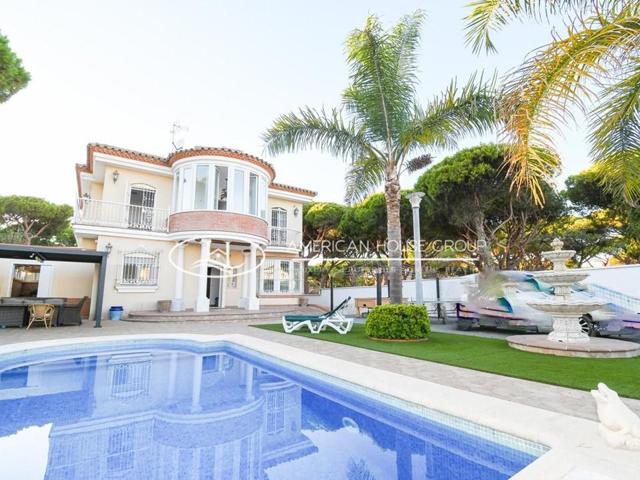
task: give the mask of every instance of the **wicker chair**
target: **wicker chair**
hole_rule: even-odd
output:
[[[84,296],[78,303],[72,304],[65,302],[60,308],[59,313],[57,317],[57,325],[79,325],[82,323],[81,316],[81,312],[84,305],[88,300],[88,297]]]
[[[46,328],[50,328],[54,317],[55,309],[54,305],[42,303],[43,304],[33,304],[29,305],[30,318],[29,322],[27,326],[27,331],[34,322],[43,322]]]

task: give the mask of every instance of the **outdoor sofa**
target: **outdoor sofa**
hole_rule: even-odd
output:
[[[32,304],[40,304],[45,303],[55,305],[55,314],[53,322],[53,326],[74,325],[81,325],[81,311],[88,298],[86,296],[78,301],[72,301],[66,298],[44,298],[8,297],[0,298],[0,327],[22,327],[26,326],[29,317],[28,306]]]

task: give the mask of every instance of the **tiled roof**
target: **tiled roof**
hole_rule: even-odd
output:
[[[91,169],[92,154],[96,152],[101,153],[109,154],[125,158],[147,162],[162,165],[167,165],[167,159],[162,157],[133,150],[116,147],[104,144],[94,143],[90,143],[87,147],[88,158],[87,163]]]
[[[205,155],[213,155],[239,159],[244,160],[266,169],[270,172],[272,181],[275,176],[275,171],[272,165],[258,157],[246,153],[239,150],[221,147],[207,147],[197,146],[192,148],[173,152],[168,158],[169,165],[171,165],[178,160],[194,156]]]
[[[299,194],[311,197],[315,197],[317,194],[317,192],[299,187],[291,186],[274,182],[270,184],[270,188]]]
[[[78,192],[81,193],[80,174],[83,172],[93,173],[93,157],[94,153],[102,153],[158,165],[169,167],[175,162],[181,159],[201,155],[213,155],[244,160],[266,169],[270,174],[272,183],[269,186],[274,189],[285,191],[311,197],[315,197],[317,193],[307,189],[272,182],[275,176],[275,170],[271,164],[256,156],[248,154],[239,150],[222,147],[205,147],[199,146],[184,150],[174,152],[167,157],[163,157],[123,148],[97,143],[91,143],[87,145],[87,164],[76,164],[76,173],[78,185]]]

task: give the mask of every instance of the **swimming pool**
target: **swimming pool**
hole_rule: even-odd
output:
[[[548,448],[455,417],[418,408],[407,403],[227,342],[215,342],[205,345],[184,341],[151,340],[62,347],[0,357],[0,457],[0,478],[93,479],[341,479],[354,480],[417,479],[506,479],[540,457]]]

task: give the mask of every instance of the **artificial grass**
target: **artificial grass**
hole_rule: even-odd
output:
[[[342,335],[329,330],[315,335],[297,332],[293,334],[310,337],[319,341],[326,341],[440,363],[529,380],[583,390],[589,390],[595,388],[598,382],[603,382],[623,396],[640,400],[640,357],[625,359],[597,359],[562,357],[525,352],[510,348],[505,340],[457,334],[431,333],[428,342],[408,343],[386,342],[370,339],[365,335],[363,325],[355,324],[350,334]],[[268,324],[255,327],[284,333],[281,324]]]

